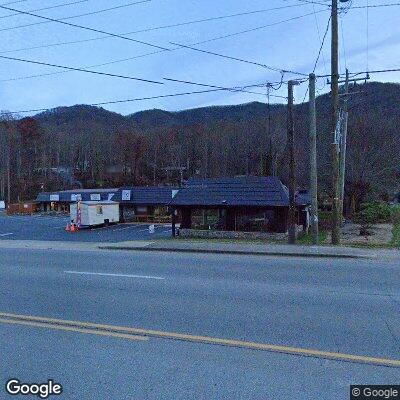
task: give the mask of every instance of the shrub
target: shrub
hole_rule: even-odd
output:
[[[395,247],[400,249],[400,223],[395,223],[392,230],[393,236],[391,244]],[[400,209],[400,206],[397,208]]]
[[[372,225],[378,223],[390,223],[392,220],[392,208],[389,204],[381,202],[370,202],[368,203],[361,204],[360,211],[356,214],[355,218],[355,222],[357,222],[363,225]]]
[[[391,219],[394,225],[395,224],[400,225],[400,205],[395,205],[397,206],[393,206],[391,210]]]
[[[327,230],[331,229],[332,212],[330,211],[319,211],[318,214],[318,221],[319,219],[318,225],[320,230]]]

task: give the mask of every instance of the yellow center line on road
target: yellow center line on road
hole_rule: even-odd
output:
[[[116,332],[104,331],[95,329],[81,328],[70,326],[65,326],[56,324],[28,321],[13,319],[6,319],[0,318],[0,323],[11,324],[23,325],[27,326],[45,328],[51,329],[68,331],[89,334],[119,338],[132,340],[147,341],[148,339],[147,337],[129,334],[118,333]]]
[[[0,322],[6,321],[10,323],[11,319],[17,323],[21,323],[26,322],[44,324],[57,330],[60,325],[63,328],[73,327],[73,330],[81,329],[92,330],[96,332],[112,333],[118,335],[124,334],[128,336],[137,335],[144,337],[153,337],[191,342],[234,347],[251,349],[276,353],[282,353],[292,355],[326,359],[342,362],[348,362],[400,368],[400,360],[370,356],[366,356],[309,349],[245,341],[241,340],[227,339],[178,333],[120,326],[93,323],[58,319],[0,312],[0,317],[7,318],[12,318],[5,320],[0,318]]]

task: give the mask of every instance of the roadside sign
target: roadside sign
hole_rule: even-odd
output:
[[[130,201],[131,199],[131,190],[122,190],[122,200],[125,201]]]
[[[71,201],[81,201],[82,199],[82,195],[80,194],[71,194]]]

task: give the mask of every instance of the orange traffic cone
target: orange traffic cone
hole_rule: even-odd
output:
[[[70,229],[70,225],[68,222],[65,228],[65,231],[68,232],[70,232],[71,228]]]
[[[73,222],[71,225],[71,232],[75,233],[74,232],[76,231],[75,226],[75,225]]]

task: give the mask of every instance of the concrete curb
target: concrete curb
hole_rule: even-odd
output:
[[[108,250],[138,251],[147,252],[167,252],[182,253],[213,254],[236,255],[245,255],[268,256],[295,257],[318,258],[366,259],[372,259],[376,257],[365,255],[340,254],[318,253],[281,252],[274,251],[268,252],[239,250],[207,249],[194,249],[170,248],[148,247],[111,246],[98,246],[99,249]]]

